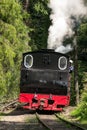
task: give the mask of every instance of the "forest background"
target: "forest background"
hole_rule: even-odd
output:
[[[26,52],[27,51],[39,50],[40,49],[47,48],[48,29],[51,24],[50,18],[49,17],[51,9],[48,8],[48,0],[19,0],[21,1],[15,0],[0,0],[0,102],[7,100],[13,99],[18,97],[19,92],[20,76],[20,68],[22,57],[22,53]],[[78,78],[79,85],[80,99],[80,103],[77,108],[75,112],[73,112],[73,115],[76,115],[81,120],[86,120],[87,118],[87,19],[85,18],[79,26],[77,32],[78,32],[76,38],[77,38],[78,52],[78,74],[79,80]],[[71,105],[75,105],[75,97],[76,97],[74,85],[74,75],[72,72],[71,101]],[[64,44],[67,44],[71,42],[73,45],[73,36],[72,38],[64,39]],[[69,55],[74,59],[73,52],[73,50]],[[87,0],[85,0],[85,5],[87,2]]]

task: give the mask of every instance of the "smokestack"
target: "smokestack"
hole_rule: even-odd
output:
[[[48,49],[54,49],[56,51],[63,53],[67,53],[67,52],[72,50],[73,48],[72,49],[71,45],[63,46],[63,42],[65,37],[72,37],[74,33],[73,27],[75,26],[75,21],[75,20],[77,21],[79,22],[81,18],[85,17],[87,13],[87,8],[84,4],[84,1],[82,0],[75,0],[77,1],[73,0],[49,0],[49,2],[48,7],[51,8],[51,13],[50,18],[52,22],[52,24],[49,29],[48,32],[49,30],[48,41]],[[75,19],[74,21],[74,19],[72,17],[76,18]]]

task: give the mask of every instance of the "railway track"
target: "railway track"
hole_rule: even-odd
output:
[[[36,113],[36,116],[39,121],[47,128],[50,130],[86,130],[86,129],[79,126],[73,123],[67,121],[63,119],[56,114],[52,115],[43,115]]]
[[[40,124],[44,125],[45,128],[51,130],[86,130],[86,129],[74,123],[68,121],[62,118],[57,114],[46,114],[48,115],[44,114],[39,114],[37,113],[35,114],[37,119],[39,122],[37,123],[42,123]],[[6,111],[4,110],[15,109],[18,107],[18,99],[16,99],[14,100],[9,102],[4,105],[3,103],[1,104],[0,105],[1,106],[2,104],[2,107],[0,107],[0,111],[1,112]]]
[[[51,113],[47,114],[42,114],[34,113],[32,114],[27,111],[28,112],[26,113],[26,111],[23,111],[23,114],[21,110],[16,111],[16,109],[13,113],[15,113],[16,113],[17,117],[19,118],[18,114],[19,115],[21,116],[21,114],[25,116],[26,118],[26,114],[27,114],[27,118],[29,115],[29,120],[31,120],[31,121],[26,123],[26,121],[24,126],[22,121],[21,126],[19,123],[19,126],[18,125],[19,121],[18,123],[16,118],[16,122],[15,125],[16,129],[18,127],[20,126],[21,128],[20,130],[22,130],[22,126],[23,126],[24,130],[30,129],[37,130],[41,130],[39,129],[44,130],[86,130],[86,129],[81,127],[77,125],[67,121],[63,119],[59,116],[57,115],[59,114],[49,114]],[[9,105],[12,105],[16,103],[16,99],[15,101],[10,102],[10,104],[3,107],[7,109]],[[12,127],[13,123],[14,125],[14,120],[13,122],[9,121],[10,122],[12,123],[8,124]],[[10,118],[12,118],[14,117],[13,116],[13,114],[12,115],[12,117],[11,116],[11,115],[10,113]],[[4,122],[4,126],[7,127],[6,125],[8,125]],[[34,116],[33,117],[33,118],[30,117]],[[8,114],[8,116],[7,119],[9,116]],[[8,123],[8,118],[7,121]],[[1,122],[2,123],[3,125],[3,122]],[[15,118],[15,114],[14,115]],[[7,130],[9,130],[8,128]]]
[[[74,122],[72,122],[63,118],[60,116],[56,114],[55,115],[56,117],[65,122],[70,124],[71,126],[75,126],[75,127],[79,129],[77,130],[87,130],[87,129],[78,124]]]

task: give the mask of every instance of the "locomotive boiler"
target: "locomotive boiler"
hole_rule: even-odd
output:
[[[65,106],[69,105],[70,99],[70,83],[69,64],[69,57],[65,54],[64,54],[52,51],[54,50],[45,49],[45,50],[36,51],[24,53],[21,65],[21,69],[20,84],[20,89],[19,102],[23,104],[24,104],[23,107],[24,108],[32,110],[38,110],[36,109],[44,110],[61,111]]]

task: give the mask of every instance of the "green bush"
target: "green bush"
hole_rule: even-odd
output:
[[[84,77],[85,77],[83,81],[83,83],[84,85],[85,83],[84,88],[82,91],[80,103],[77,107],[76,110],[74,110],[71,114],[71,115],[76,117],[80,119],[80,120],[87,119],[87,80],[86,82],[87,78],[87,73],[84,73]]]
[[[30,40],[29,35],[28,37],[29,29],[25,24],[24,18],[25,19],[29,19],[29,15],[22,9],[22,7],[21,3],[17,0],[0,0],[0,100],[2,100],[2,97],[8,98],[12,96],[14,98],[15,96],[16,98],[19,91],[19,87],[20,71],[20,66],[22,57],[22,53],[30,50],[30,48],[28,44]]]

